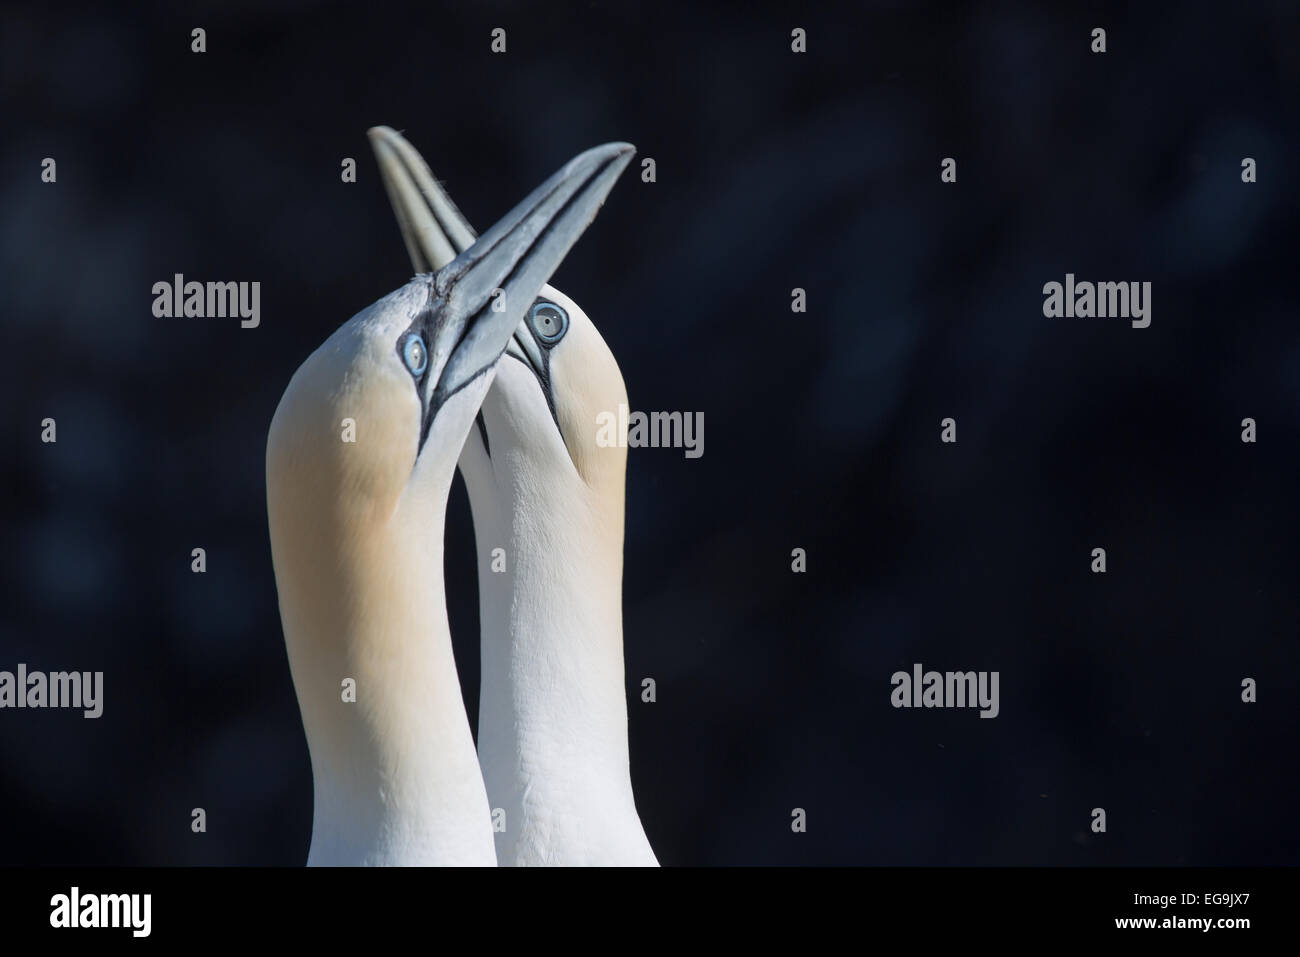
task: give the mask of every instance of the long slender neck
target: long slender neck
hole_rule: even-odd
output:
[[[307,864],[495,864],[488,805],[457,678],[445,606],[441,541],[449,477],[443,486],[405,497],[389,516],[329,515],[299,489],[269,499],[273,554],[289,659],[311,754],[315,792],[312,842]]]
[[[629,770],[621,613],[622,509],[620,500],[615,515],[598,512],[579,487],[549,485],[534,474],[524,450],[500,449],[489,466],[465,470],[473,510],[479,560],[482,673],[479,732],[480,759],[492,806],[505,812],[504,829],[495,834],[501,864],[654,864],[655,860],[635,809]]]

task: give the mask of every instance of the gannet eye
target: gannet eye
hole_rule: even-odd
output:
[[[529,324],[536,337],[542,342],[549,345],[557,342],[566,334],[569,323],[569,319],[566,312],[556,304],[545,301],[538,301],[532,307],[528,316]]]
[[[423,338],[417,333],[407,338],[402,353],[404,362],[411,374],[418,377],[424,372],[427,365],[427,350]]]

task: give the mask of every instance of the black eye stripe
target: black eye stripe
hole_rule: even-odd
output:
[[[412,318],[412,322],[397,339],[394,345],[399,361],[411,376],[420,406],[420,430],[416,453],[422,450],[428,435],[435,410],[432,406],[423,386],[430,367],[428,343],[430,337],[428,332],[434,320],[434,310],[432,306],[432,287],[430,287],[430,301]],[[422,356],[422,365],[417,365],[418,373],[413,369],[407,357],[407,350],[413,340],[419,340]]]

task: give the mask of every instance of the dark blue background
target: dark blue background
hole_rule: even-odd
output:
[[[625,610],[633,777],[646,830],[664,863],[1242,864],[1299,862],[1296,442],[1300,435],[1296,166],[1300,23],[1294,5],[874,5],[411,5],[212,2],[115,12],[72,4],[10,3],[0,19],[0,269],[3,547],[0,668],[104,670],[104,715],[0,710],[0,863],[302,863],[310,836],[311,772],[281,636],[267,535],[263,476],[266,427],[293,369],[341,322],[409,277],[407,259],[363,134],[379,122],[404,129],[472,221],[483,229],[574,153],[619,138],[658,162],[658,183],[642,184],[635,164],[554,280],[590,313],[621,363],[633,409],[703,411],[705,456],[645,448],[629,454]],[[912,666],[1000,671],[1001,715],[891,709],[889,675]],[[1041,286],[1069,272],[1082,279],[1152,281],[1153,323],[1043,318]],[[179,272],[196,279],[262,282],[262,321],[154,319],[151,286]],[[449,598],[471,718],[477,713],[477,612],[468,503],[458,482],[447,519]],[[939,421],[957,418],[959,443],[939,444]],[[809,53],[790,53],[791,27],[808,29]],[[943,156],[958,159],[958,184],[939,183]],[[1107,28],[1109,53],[1088,51],[1093,26]],[[808,314],[789,312],[793,286],[808,289]],[[657,678],[658,703],[639,702],[641,677]],[[58,419],[58,444],[38,441],[43,417]],[[1258,445],[1239,441],[1244,416],[1259,421]],[[58,160],[58,184],[40,183],[42,157]],[[1258,704],[1239,701],[1244,676],[1259,680]],[[808,574],[790,573],[793,547],[808,549]],[[1259,183],[1240,182],[1242,157],[1258,160]],[[508,54],[488,50],[494,26],[508,30]],[[207,548],[208,574],[190,574],[194,546]],[[1108,574],[1088,572],[1096,546],[1108,549]],[[791,833],[791,808],[808,809],[808,833]],[[340,183],[340,161],[357,158],[359,182]],[[190,53],[192,27],[207,29],[207,54]],[[193,807],[208,810],[208,833],[190,833]],[[1088,831],[1096,806],[1108,811],[1107,834]]]

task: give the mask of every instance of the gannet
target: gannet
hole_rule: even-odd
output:
[[[546,284],[519,324],[458,462],[470,496],[478,557],[482,674],[478,742],[481,767],[492,807],[504,811],[504,828],[494,831],[501,865],[657,865],[635,806],[630,778],[621,609],[626,449],[597,444],[597,415],[628,402],[618,363],[589,318],[572,299]],[[436,269],[475,243],[475,233],[410,144],[394,130],[378,126],[369,135],[415,269]]]
[[[295,372],[275,412],[267,442],[267,500],[272,554],[288,657],[311,756],[315,811],[308,865],[496,864],[490,812],[459,687],[448,626],[443,579],[443,536],[446,503],[457,460],[503,351],[539,290],[593,217],[632,154],[627,144],[608,144],[577,156],[469,247],[434,273],[420,275],[344,323]]]

